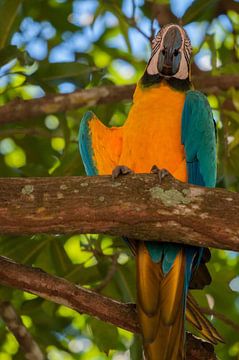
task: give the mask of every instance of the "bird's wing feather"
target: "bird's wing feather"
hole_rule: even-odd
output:
[[[195,185],[211,187],[215,187],[216,181],[216,139],[215,124],[212,112],[207,99],[200,91],[188,91],[187,94],[184,106],[182,120],[182,142],[185,148],[187,166],[188,182]],[[186,318],[190,322],[195,326],[206,339],[215,344],[218,342],[223,342],[223,339],[217,331],[204,315],[191,294],[189,293],[187,297]],[[198,256],[197,263],[194,270],[196,269],[201,259],[203,252],[203,248]]]
[[[122,139],[123,127],[115,127],[109,128],[99,121],[99,120],[93,112],[87,112],[84,116],[81,122],[79,132],[79,148],[81,155],[85,168],[87,175],[91,176],[101,174],[111,174],[114,167],[118,165],[118,161],[121,153],[122,143]]]
[[[199,330],[202,335],[213,344],[217,344],[219,342],[224,342],[223,338],[221,336],[214,327],[204,315],[201,310],[199,306],[190,292],[189,291],[187,298],[186,319]]]
[[[213,116],[207,99],[200,91],[188,91],[187,94],[184,106],[182,118],[182,144],[184,145],[187,164],[188,182],[192,184],[210,187],[215,187],[216,179],[216,139]]]
[[[216,139],[215,126],[212,112],[206,96],[199,91],[191,90],[187,92],[183,110],[182,119],[182,143],[184,146],[187,166],[188,182],[195,185],[211,187],[215,187],[216,181]],[[203,248],[198,248],[198,254],[196,264],[194,261],[194,272],[200,263],[203,253]]]

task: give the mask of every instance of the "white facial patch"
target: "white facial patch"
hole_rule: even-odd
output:
[[[189,61],[191,54],[192,49],[190,41],[184,29],[179,26],[174,24],[170,24],[163,27],[159,32],[155,38],[152,43],[152,55],[148,63],[147,70],[148,75],[154,75],[158,74],[158,60],[160,51],[163,49],[163,41],[166,34],[168,30],[172,27],[177,27],[180,32],[182,40],[182,44],[179,51],[181,52],[181,59],[179,69],[177,73],[172,77],[180,79],[186,79],[189,75]],[[185,52],[188,59],[188,63],[186,59]]]
[[[158,73],[158,61],[159,53],[161,50],[161,48],[158,49],[158,50],[153,56],[150,60],[148,65],[147,68],[147,73],[151,75],[159,74]]]
[[[179,69],[177,73],[173,75],[175,76],[172,77],[180,79],[184,79],[188,78],[189,74],[189,68],[185,58],[184,52],[182,51],[181,55],[181,59]]]

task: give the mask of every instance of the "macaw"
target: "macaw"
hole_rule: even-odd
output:
[[[113,174],[113,177],[131,172],[138,173],[148,173],[152,170],[164,174],[160,169],[165,169],[180,181],[202,186],[214,187],[216,180],[216,140],[213,116],[207,99],[201,92],[193,90],[190,78],[190,62],[192,50],[190,40],[185,30],[180,25],[171,24],[163,26],[152,42],[152,53],[144,73],[137,85],[128,117],[123,126],[109,128],[103,125],[92,112],[87,112],[81,121],[79,133],[79,147],[87,175],[98,175]],[[188,290],[191,278],[202,260],[204,249],[195,246],[181,245],[173,243],[150,241],[136,241],[130,245],[134,250],[136,257],[137,281],[137,309],[142,332],[145,357],[149,360],[178,360],[185,359],[185,317],[201,332],[203,336],[214,344],[223,340],[216,330],[202,314],[198,305]]]

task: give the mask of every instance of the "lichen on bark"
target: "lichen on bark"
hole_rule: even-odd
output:
[[[182,204],[189,204],[191,201],[189,194],[190,194],[189,190],[185,189],[182,192],[176,189],[165,190],[159,186],[155,186],[150,189],[150,191],[151,197],[154,199],[158,199],[162,201],[162,203],[166,206],[174,206]]]

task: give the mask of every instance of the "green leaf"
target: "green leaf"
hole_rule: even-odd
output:
[[[1,49],[0,50],[0,67],[6,64],[12,60],[17,59],[18,59],[20,64],[23,66],[27,65],[31,65],[35,62],[34,61],[29,55],[26,51],[22,51],[15,46],[13,45],[9,45]],[[17,72],[21,73],[20,71]]]
[[[0,49],[4,47],[8,40],[13,30],[13,26],[16,18],[19,7],[21,3],[21,0],[1,0],[0,3]]]
[[[92,72],[103,71],[96,67],[90,66],[83,64],[74,62],[60,63],[46,63],[40,63],[39,68],[35,74],[30,76],[36,80],[40,79],[39,80],[43,82],[47,82],[51,84],[57,85],[65,81],[71,81],[77,84],[78,86],[83,87],[89,83]]]
[[[91,319],[90,323],[93,335],[94,341],[100,350],[106,352],[104,353],[108,353],[110,349],[116,349],[118,340],[118,332],[116,327],[112,325],[104,323],[103,322],[96,319]]]
[[[231,150],[239,145],[239,128],[234,134],[234,136],[233,134],[234,140],[229,144],[229,148],[230,152]]]
[[[187,10],[183,17],[183,23],[186,24],[195,21],[211,20],[212,16],[216,9],[217,5],[220,1],[221,0],[197,0],[193,2],[193,3]]]
[[[212,66],[212,70],[213,72],[217,72],[217,51],[215,43],[215,35],[213,34],[209,34],[211,35],[207,35],[205,39],[208,44],[212,54],[212,62],[211,60]]]
[[[12,60],[16,58],[21,54],[18,53],[21,53],[17,47],[15,46],[10,45],[4,48],[0,49],[0,66],[2,66]]]
[[[102,277],[99,271],[98,266],[93,266],[86,268],[82,265],[81,264],[79,265],[74,265],[73,270],[66,275],[65,276],[66,279],[72,282],[80,283],[80,285],[91,285],[97,283],[99,283],[102,279]]]
[[[226,115],[231,119],[229,120],[233,120],[233,122],[236,122],[239,126],[239,113],[235,111],[224,110],[225,115]]]
[[[20,237],[4,237],[6,236],[0,238],[0,250],[1,254],[6,256],[15,260],[21,261],[23,263],[32,264],[40,253],[45,247],[48,241],[48,237],[44,236]]]
[[[53,262],[56,273],[62,276],[66,274],[71,270],[73,266],[65,250],[63,245],[57,237],[50,243],[50,249],[52,257],[52,262]]]
[[[220,74],[234,74],[238,75],[239,71],[239,64],[237,63],[229,63],[225,65],[219,69]]]
[[[142,342],[140,336],[136,334],[134,334],[134,339],[133,343],[130,348],[130,356],[131,360],[142,360]]]

